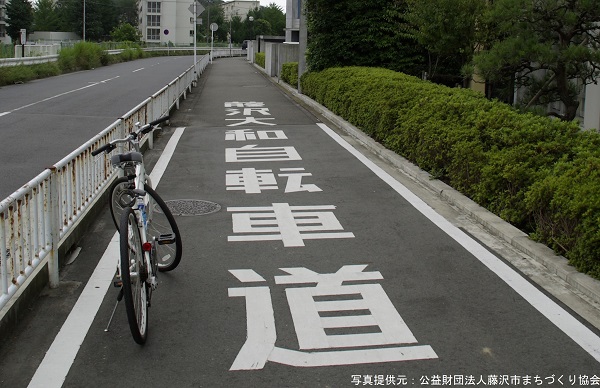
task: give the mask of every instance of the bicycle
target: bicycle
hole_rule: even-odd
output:
[[[116,303],[105,331],[108,331],[119,302],[124,298],[130,329],[135,342],[142,345],[146,342],[148,330],[148,309],[150,305],[152,292],[157,286],[157,271],[169,271],[175,269],[181,261],[182,247],[181,236],[173,215],[161,197],[154,191],[149,177],[146,173],[142,155],[140,151],[140,143],[143,136],[151,132],[161,123],[170,118],[166,116],[143,126],[139,123],[134,124],[138,128],[123,139],[116,139],[93,151],[91,155],[96,156],[102,152],[109,153],[121,143],[129,143],[133,151],[114,155],[110,158],[112,166],[123,170],[123,176],[117,179],[109,189],[109,204],[112,218],[119,233],[120,243],[120,256],[114,285],[120,288]]]

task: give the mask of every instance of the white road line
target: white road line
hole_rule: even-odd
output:
[[[319,123],[317,125],[334,140],[352,154],[403,197],[420,212],[477,258],[481,262],[496,274],[535,308],[574,341],[598,361],[600,361],[600,338],[589,329],[507,265],[474,240],[436,212],[423,201],[379,167],[355,149],[325,124]]]
[[[6,115],[10,114],[12,112],[9,111],[7,112],[2,112],[0,113],[0,117]]]
[[[45,388],[61,387],[74,361],[76,356],[108,290],[112,283],[116,268],[115,258],[119,256],[119,234],[115,233],[86,286],[45,356],[28,386],[32,388],[36,387]],[[177,128],[155,166],[150,176],[155,185],[160,181],[183,133],[185,128]]]
[[[112,78],[101,81],[90,83],[92,84],[79,88],[75,89],[65,92],[49,97],[43,99],[23,106],[19,107],[7,112],[0,114],[0,116],[21,110],[41,103],[46,102],[59,97],[73,93],[79,91],[108,82],[120,77],[117,76]]]
[[[144,68],[141,68],[137,69],[131,72],[133,73],[146,69]]]

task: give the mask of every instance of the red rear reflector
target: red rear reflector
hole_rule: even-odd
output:
[[[144,251],[149,252],[152,250],[152,244],[149,242],[145,242],[147,243],[144,243],[142,247]]]

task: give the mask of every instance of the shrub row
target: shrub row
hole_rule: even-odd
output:
[[[263,68],[265,68],[265,53],[260,53],[260,52],[255,54],[255,63],[259,66]]]
[[[600,134],[594,131],[581,131],[577,124],[518,112],[506,104],[488,100],[472,90],[448,88],[385,69],[349,67],[307,73],[302,76],[302,88],[304,93],[355,125],[388,148],[408,159],[538,240],[566,257],[578,270],[600,278]]]
[[[297,87],[298,83],[298,62],[290,62],[282,64],[281,78],[282,80],[292,86]]]
[[[0,86],[29,81],[35,79],[43,78],[69,72],[81,70],[87,70],[120,62],[128,61],[152,55],[145,52],[138,47],[125,49],[118,55],[108,55],[105,50],[95,43],[87,42],[80,42],[69,48],[64,48],[60,51],[58,61],[48,63],[32,65],[22,65],[6,67],[0,67]]]

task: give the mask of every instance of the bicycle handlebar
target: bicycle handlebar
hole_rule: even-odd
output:
[[[105,145],[91,152],[91,156],[95,156],[105,151],[108,152],[112,151],[112,150],[117,147],[113,144],[112,144],[108,143],[110,144],[105,144]]]
[[[132,132],[127,138],[121,139],[116,139],[105,145],[91,152],[91,156],[95,156],[103,152],[109,153],[116,148],[116,143],[124,142],[129,141],[136,138],[141,134],[145,134],[152,131],[158,124],[168,120],[171,117],[167,116],[164,116],[147,124],[143,126],[136,132]]]

